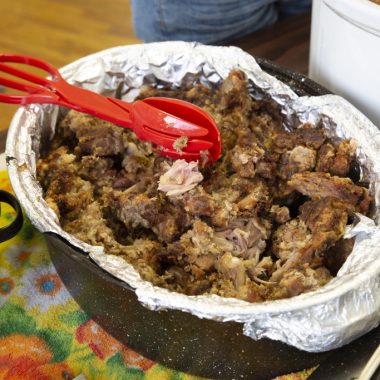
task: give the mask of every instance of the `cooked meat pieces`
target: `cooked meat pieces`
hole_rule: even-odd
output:
[[[243,299],[260,297],[258,293],[253,295],[253,287],[257,290],[251,280],[262,281],[259,277],[267,275],[267,271],[272,269],[273,264],[270,258],[266,257],[259,259],[261,253],[265,248],[265,231],[262,226],[252,224],[245,226],[245,230],[236,228],[232,231],[216,232],[205,223],[197,220],[189,231],[182,235],[179,241],[170,244],[160,254],[159,261],[169,267],[168,271],[173,274],[174,268],[180,268],[180,272],[176,271],[175,275],[181,277],[181,281],[185,283],[191,294],[198,294],[200,288],[194,284],[199,283],[202,289],[206,287],[212,292],[210,288],[222,290],[226,294]],[[192,277],[195,281],[188,283]]]
[[[348,217],[347,204],[332,197],[304,203],[301,208],[299,217],[281,226],[274,232],[273,239],[273,250],[276,255],[281,261],[281,265],[272,276],[272,280],[277,280],[285,275],[290,269],[294,269],[307,264],[313,267],[319,267],[323,265],[324,253],[338,241],[343,236]]]
[[[313,170],[315,166],[317,153],[314,149],[308,148],[300,145],[293,148],[293,149],[282,154],[280,163],[279,168],[279,176],[283,179],[290,179],[292,175],[296,173],[300,173]]]
[[[236,145],[232,150],[231,165],[234,171],[238,173],[241,177],[246,178],[255,178],[256,166],[257,162],[264,156],[265,151],[256,144],[252,143],[248,146],[244,146]]]
[[[245,266],[243,261],[234,256],[230,253],[225,253],[217,262],[216,268],[225,278],[229,279],[233,282],[235,289],[239,289],[243,285],[245,284],[247,278]]]
[[[371,199],[366,188],[356,185],[348,178],[343,178],[332,176],[328,173],[314,172],[306,172],[294,174],[288,183],[289,187],[313,199],[320,199],[328,197],[332,197],[341,200],[358,212],[365,214],[368,212],[371,201]]]
[[[76,219],[87,205],[93,201],[93,187],[91,183],[83,179],[76,174],[78,168],[78,164],[75,160],[75,155],[69,154],[66,147],[60,147],[49,155],[47,159],[49,163],[41,161],[38,164],[39,179],[46,190],[45,199],[48,204],[56,213],[60,218],[70,220]]]
[[[239,211],[244,212],[249,212],[253,214],[259,213],[265,210],[269,210],[271,204],[271,200],[270,189],[266,182],[259,178],[249,182],[242,180],[240,186],[234,180],[233,187],[241,192],[241,197],[238,201],[237,204]]]
[[[220,89],[221,91],[221,106],[222,110],[231,109],[233,110],[238,108],[243,114],[248,114],[252,106],[246,82],[246,78],[244,73],[237,70],[233,70],[227,78],[223,82]]]
[[[293,149],[297,146],[301,145],[306,147],[312,149],[316,150],[320,148],[326,139],[325,131],[324,130],[309,123],[304,123],[306,124],[302,124],[295,129],[291,131],[276,131],[273,139],[274,143],[274,150],[282,152]]]
[[[215,201],[213,197],[205,191],[201,185],[200,185],[193,189],[188,192],[184,193],[179,202],[182,202],[184,210],[188,213],[193,216],[206,216],[210,217],[214,214],[215,208]]]
[[[46,200],[53,209],[62,217],[68,220],[73,220],[78,217],[86,206],[93,201],[93,188],[90,183],[76,176],[69,172],[59,171],[53,176],[48,190],[46,193]]]
[[[272,287],[270,297],[274,299],[292,297],[308,291],[315,290],[329,282],[332,277],[330,273],[326,268],[322,267],[316,269],[310,268],[308,265],[301,268],[288,270],[281,279],[277,285]]]
[[[60,124],[62,128],[71,130],[75,135],[78,140],[78,146],[82,154],[98,156],[104,156],[115,155],[123,152],[123,129],[112,124],[98,119],[92,116],[85,114],[69,112]]]
[[[107,253],[121,256],[136,268],[143,279],[171,290],[191,295],[212,294],[255,302],[289,297],[313,290],[327,283],[344,262],[350,250],[343,237],[349,214],[356,211],[368,214],[371,199],[367,190],[346,177],[355,161],[355,143],[349,140],[332,141],[321,127],[306,123],[285,131],[280,108],[269,100],[254,100],[249,93],[245,74],[234,69],[218,88],[189,84],[183,89],[144,87],[139,98],[150,96],[169,96],[189,101],[204,108],[215,119],[221,132],[223,155],[218,162],[207,166],[158,156],[149,143],[140,141],[133,132],[72,110],[61,120],[49,150],[38,162],[37,173],[47,203],[56,212],[63,229],[90,244],[103,246]]]
[[[297,219],[292,219],[287,223],[281,226],[274,232],[272,240],[273,247],[273,251],[279,259],[284,262],[291,258],[293,254],[296,254],[306,248],[312,239],[312,234],[308,229],[304,221]]]
[[[325,258],[324,263],[325,267],[330,271],[333,276],[335,276],[346,260],[350,254],[353,248],[355,240],[354,238],[346,239],[342,238],[326,252],[324,254]]]
[[[117,192],[113,192],[111,196],[110,207],[114,210],[116,218],[123,222],[127,229],[131,231],[141,228],[151,230],[156,236],[159,241],[169,242],[175,238],[182,230],[186,226],[188,218],[182,209],[173,207],[169,201],[166,202],[158,197],[149,198],[145,193],[136,194],[127,190],[121,193]]]
[[[96,182],[108,178],[114,179],[116,172],[113,168],[113,160],[109,158],[105,158],[96,156],[89,155],[91,156],[82,156],[81,162],[80,162],[78,170],[78,174],[83,178],[88,180],[92,182]]]
[[[279,224],[282,224],[287,222],[290,218],[290,213],[289,209],[285,206],[279,207],[281,206],[275,205],[274,204],[271,208],[270,212],[272,213],[274,217],[274,221]]]
[[[342,236],[348,217],[348,210],[347,203],[333,197],[327,197],[316,201],[309,201],[304,203],[300,208],[300,213],[299,218],[304,222],[311,232],[317,236],[325,232],[332,233],[337,236]]]
[[[184,160],[176,160],[171,167],[169,165],[166,172],[160,176],[158,186],[158,190],[162,191],[168,196],[177,196],[187,192],[197,186],[203,179],[203,175],[199,172],[198,167],[198,162],[187,162]]]
[[[66,221],[63,227],[64,227],[67,232],[75,234],[80,239],[86,241],[90,244],[98,246],[100,242],[109,252],[115,252],[115,249],[120,245],[115,241],[115,237],[112,229],[107,226],[104,219],[101,206],[96,200],[86,206],[83,211],[79,214],[77,218],[71,221]]]
[[[316,171],[327,172],[335,176],[346,177],[349,173],[351,164],[354,158],[355,154],[356,145],[350,140],[344,140],[339,143],[337,147],[330,143],[323,144],[319,151],[317,164],[316,167]]]

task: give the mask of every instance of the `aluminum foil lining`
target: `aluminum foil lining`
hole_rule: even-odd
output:
[[[150,309],[178,309],[200,317],[220,321],[235,321],[242,324],[244,334],[254,339],[266,337],[284,342],[306,351],[315,352],[330,350],[347,343],[377,326],[380,320],[380,228],[378,224],[380,217],[380,132],[368,119],[344,99],[331,95],[316,97],[298,97],[289,87],[262,71],[252,57],[236,47],[215,47],[183,42],[166,42],[162,43],[116,47],[81,59],[61,69],[62,76],[70,82],[82,87],[111,96],[121,97],[126,100],[133,99],[142,85],[149,84],[160,86],[169,84],[178,88],[185,83],[199,82],[212,86],[219,83],[232,69],[239,68],[247,74],[251,93],[254,98],[270,98],[280,107],[285,118],[286,127],[292,128],[303,122],[321,123],[332,137],[356,139],[358,146],[357,153],[361,168],[361,180],[370,182],[370,189],[375,201],[373,220],[359,215],[357,223],[347,229],[346,237],[356,237],[353,251],[335,278],[321,289],[292,298],[255,304],[213,295],[189,296],[172,292],[142,280],[132,266],[119,257],[105,254],[102,247],[94,247],[80,241],[62,230],[53,211],[48,208],[42,197],[42,191],[35,179],[35,164],[39,149],[43,148],[53,134],[60,113],[66,111],[54,106],[31,106],[19,109],[13,118],[8,136],[6,151],[10,178],[18,198],[32,222],[39,230],[56,232],[73,244],[87,252],[97,264],[134,288],[141,303]]]

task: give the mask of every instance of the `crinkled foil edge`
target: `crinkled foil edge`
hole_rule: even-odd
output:
[[[244,334],[254,339],[265,337],[287,343],[300,349],[312,352],[326,351],[343,345],[377,326],[380,320],[380,228],[373,220],[359,215],[359,223],[347,229],[346,237],[357,237],[353,251],[335,279],[319,290],[288,299],[252,304],[244,301],[211,295],[197,296],[187,296],[169,291],[142,280],[133,267],[120,257],[105,254],[103,248],[88,245],[62,230],[53,211],[48,208],[42,197],[42,191],[35,178],[35,165],[39,147],[52,135],[60,112],[65,111],[55,106],[42,106],[34,105],[17,111],[11,123],[8,135],[6,151],[9,175],[15,192],[31,221],[42,232],[50,231],[59,234],[72,244],[88,253],[98,265],[134,288],[140,302],[151,310],[176,309],[191,313],[199,317],[220,321],[233,321],[242,323]],[[141,85],[152,83],[160,85],[167,83],[178,86],[197,77],[202,83],[213,85],[226,77],[231,69],[242,69],[248,76],[252,96],[256,98],[268,97],[280,106],[289,127],[305,121],[323,124],[332,136],[355,139],[358,143],[357,155],[362,168],[361,179],[370,182],[370,190],[375,200],[374,219],[378,224],[380,216],[380,188],[379,184],[380,162],[380,132],[369,120],[344,99],[333,95],[314,97],[298,97],[289,87],[262,71],[251,56],[236,47],[215,47],[183,42],[167,42],[116,47],[83,58],[61,69],[62,75],[72,83],[107,95],[131,99]]]

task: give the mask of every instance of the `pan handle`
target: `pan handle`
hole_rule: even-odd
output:
[[[0,202],[9,204],[16,212],[16,216],[12,222],[4,227],[0,228],[0,243],[8,240],[15,236],[20,230],[23,224],[23,216],[21,207],[17,199],[13,195],[6,191],[0,189]],[[1,208],[0,213],[1,215]]]

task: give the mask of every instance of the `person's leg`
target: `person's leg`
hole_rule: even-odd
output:
[[[132,0],[132,9],[134,26],[136,34],[146,42],[172,40],[199,41],[205,43],[222,43],[237,37],[245,35],[277,21],[277,13],[274,0],[155,0]]]
[[[300,13],[304,13],[310,11],[311,9],[312,0],[279,0],[278,4],[279,16],[281,18],[285,18],[285,17]]]

